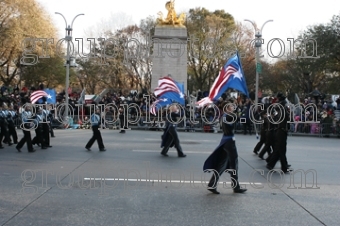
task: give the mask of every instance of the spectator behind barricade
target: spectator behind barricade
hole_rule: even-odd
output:
[[[91,123],[87,116],[85,117],[83,122],[79,123],[80,124],[80,128],[83,129],[90,129],[91,127]]]
[[[339,96],[336,100],[337,106],[337,110],[340,110],[340,94]]]
[[[295,115],[294,120],[295,121],[294,130],[295,133],[298,131],[299,121],[301,121],[301,119],[300,114],[296,114],[298,115]]]
[[[324,110],[327,109],[328,105],[327,102],[323,102],[325,103],[322,105],[322,107]]]

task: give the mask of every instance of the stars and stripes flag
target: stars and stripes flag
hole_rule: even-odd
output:
[[[168,105],[172,103],[172,101],[170,99],[166,98],[162,98],[158,99],[151,104],[150,109],[150,113],[154,115],[156,115],[158,110],[163,107]]]
[[[48,94],[46,99],[46,103],[49,104],[55,104],[56,102],[56,94],[57,94],[55,90],[56,89],[45,89],[44,91]]]
[[[47,97],[48,95],[45,91],[41,90],[36,90],[38,91],[34,91],[30,96],[30,100],[32,104],[34,104],[40,99],[43,97]]]
[[[184,90],[180,90],[184,88],[179,83],[175,81],[170,77],[163,77],[159,79],[158,83],[158,87],[155,88],[154,93],[156,97],[165,97],[170,99],[175,102],[177,102],[181,104],[185,104],[184,97]]]
[[[175,81],[170,77],[163,77],[159,79],[158,83],[158,87],[155,88],[154,93],[157,98],[157,99],[150,107],[150,113],[154,114],[155,115],[159,108],[160,108],[172,103],[177,103],[183,105],[185,104],[184,95],[184,86],[181,84]]]
[[[204,105],[213,103],[213,102],[218,100],[218,99],[228,88],[232,88],[239,91],[243,93],[248,97],[249,97],[246,81],[240,60],[239,54],[237,53],[228,60],[220,72],[218,76],[215,80],[210,90],[208,97],[202,99],[196,103],[199,107],[203,107]]]

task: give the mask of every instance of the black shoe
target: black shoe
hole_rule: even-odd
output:
[[[220,194],[220,192],[218,192],[216,188],[210,188],[206,189],[213,193],[216,194]]]
[[[168,154],[166,153],[161,152],[161,155],[168,157]]]
[[[105,150],[107,149],[104,148],[100,149],[100,151],[107,151]]]
[[[92,150],[88,147],[85,147],[85,150],[86,148],[89,152],[90,151]]]
[[[186,155],[184,154],[180,155],[177,157],[186,157]]]
[[[265,160],[263,157],[264,156],[258,156],[260,159]]]
[[[290,168],[292,166],[289,164],[288,163],[287,168]]]
[[[281,169],[282,172],[286,174],[291,172],[287,169]]]
[[[50,148],[52,147],[54,147],[50,145],[46,147]]]
[[[50,136],[54,138],[56,136]]]
[[[17,151],[20,152],[21,152],[20,148],[16,147]]]
[[[35,152],[37,150],[33,149],[31,150],[27,151],[29,152]]]
[[[12,143],[7,144],[10,146],[14,144]]]
[[[47,147],[43,146],[42,145],[41,149],[47,149]]]
[[[3,149],[5,147],[1,146],[0,145],[0,149]]]
[[[272,170],[274,168],[272,167],[267,164],[266,167],[267,169]]]
[[[241,188],[237,188],[239,189],[234,189],[234,193],[243,193],[247,191],[247,189]]]
[[[257,153],[254,149],[253,153],[257,155],[258,155],[258,151]]]

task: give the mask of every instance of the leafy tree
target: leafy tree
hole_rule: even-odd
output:
[[[204,90],[209,90],[215,78],[224,64],[227,58],[226,53],[229,46],[230,48],[231,43],[229,39],[235,27],[234,18],[223,10],[218,10],[211,12],[204,8],[197,8],[193,9],[190,9],[187,19],[186,27],[191,39],[191,45],[188,51],[188,74],[190,78],[189,85],[192,86],[188,89],[197,90],[197,89]]]
[[[23,50],[22,46],[24,38],[55,38],[56,31],[50,19],[46,14],[38,3],[34,0],[2,0],[0,3],[0,80],[6,85],[13,83],[14,79],[17,78],[18,72],[18,68],[20,68],[20,59],[22,56]],[[44,46],[41,41],[36,42],[32,41],[25,44],[27,48],[33,47],[32,51],[41,55]]]

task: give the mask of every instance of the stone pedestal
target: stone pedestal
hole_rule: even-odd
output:
[[[184,94],[188,93],[187,92],[187,29],[184,27],[176,27],[168,25],[158,25],[155,29],[155,33],[153,39],[152,72],[151,89],[152,93],[158,85],[159,78],[171,74],[171,77],[176,81],[184,84]]]

